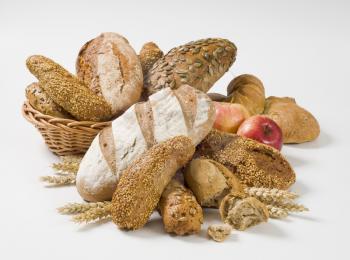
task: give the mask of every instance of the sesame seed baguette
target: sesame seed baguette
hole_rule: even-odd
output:
[[[178,90],[172,90],[169,88],[163,89],[149,97],[149,101],[142,103],[138,103],[132,106],[123,114],[112,122],[111,128],[106,128],[95,138],[83,159],[78,170],[76,183],[78,191],[85,200],[95,202],[109,200],[111,199],[123,170],[127,167],[144,152],[156,144],[167,140],[172,137],[181,135],[189,137],[195,145],[201,142],[205,136],[209,133],[212,127],[215,116],[215,111],[212,103],[206,94],[187,85],[183,85]]]
[[[126,229],[138,229],[144,226],[157,205],[165,188],[177,171],[187,163],[193,156],[195,148],[190,138],[183,136],[177,136],[154,146],[147,151],[141,156],[130,164],[123,172],[116,189],[113,195],[111,211],[113,221],[119,228]]]
[[[197,233],[200,231],[203,220],[203,212],[201,207],[198,203],[193,193],[177,180],[176,179],[172,179],[163,192],[160,200],[158,206],[160,214],[161,214],[165,231],[169,233],[173,233],[177,235],[185,235]]]
[[[111,115],[111,108],[107,102],[101,97],[96,95],[88,88],[76,77],[70,73],[61,66],[50,59],[39,55],[33,55],[27,59],[26,64],[29,70],[39,81],[42,88],[52,100],[72,115],[78,120],[95,121],[104,121],[110,119]]]

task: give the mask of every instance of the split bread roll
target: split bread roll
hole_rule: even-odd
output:
[[[165,188],[177,171],[187,163],[193,156],[195,148],[190,138],[183,136],[177,136],[154,146],[133,162],[124,170],[117,187],[113,195],[111,210],[112,220],[119,228],[126,229],[138,229],[144,226],[152,213],[156,207]]]
[[[152,146],[175,136],[182,135],[189,137],[195,146],[201,142],[204,137],[210,132],[215,118],[215,110],[213,105],[207,95],[187,85],[184,85],[176,90],[166,88],[152,95],[147,102],[135,104],[131,107],[122,115],[112,122],[112,126],[102,130],[93,141],[81,163],[77,175],[76,184],[78,191],[83,198],[88,201],[101,201],[110,200],[115,189],[122,171],[135,159]]]
[[[211,207],[218,208],[223,197],[229,193],[234,191],[237,192],[243,192],[243,187],[236,176],[229,170],[221,164],[213,160],[202,158],[198,158],[192,160],[186,167],[184,172],[184,176],[186,183],[191,190],[194,194],[198,201],[201,206],[206,207]]]
[[[53,101],[79,120],[94,121],[104,121],[109,120],[112,115],[111,112],[111,108],[107,102],[102,97],[98,96],[81,81],[61,66],[49,58],[39,55],[33,55],[28,58],[26,62],[27,67],[32,74],[39,80],[40,85],[45,92]]]
[[[113,116],[119,115],[132,105],[140,100],[143,84],[143,77],[141,64],[137,55],[126,38],[116,33],[109,32],[103,33],[99,36],[91,40],[84,45],[79,52],[76,64],[76,69],[78,77],[97,95],[103,97],[110,106]]]
[[[203,212],[201,207],[198,203],[195,197],[192,192],[176,179],[172,179],[163,192],[160,200],[158,206],[160,214],[161,214],[165,230],[168,233],[173,233],[177,235],[187,235],[197,233],[200,231],[203,220]]]
[[[294,183],[296,178],[295,173],[291,166],[279,151],[269,146],[263,144],[251,139],[232,134],[221,132],[213,129],[197,148],[196,155],[217,161],[230,170],[239,179],[242,184],[249,186],[282,189],[284,190],[289,188]]]

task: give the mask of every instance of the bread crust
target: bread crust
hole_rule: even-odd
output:
[[[154,146],[137,159],[126,168],[122,174],[116,189],[113,195],[111,212],[113,221],[119,228],[126,229],[138,229],[145,225],[153,211],[156,207],[165,188],[176,173],[176,171],[185,165],[192,157],[195,150],[191,140],[187,137],[182,136],[178,136]]]
[[[116,33],[102,33],[101,35],[89,41],[83,46],[79,52],[76,63],[76,69],[78,77],[98,95],[103,97],[111,107],[113,115],[118,115],[140,99],[143,83],[143,77],[141,65],[137,55],[126,39],[122,36]]]

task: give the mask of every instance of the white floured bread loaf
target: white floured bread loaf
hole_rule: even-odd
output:
[[[189,137],[195,145],[199,144],[211,130],[215,116],[215,109],[212,103],[206,94],[187,85],[184,85],[174,91],[169,88],[163,89],[156,93],[150,96],[148,102],[138,103],[132,106],[122,115],[112,122],[112,126],[102,130],[99,135],[95,138],[80,165],[76,181],[77,188],[80,194],[85,200],[92,201],[99,201],[110,200],[117,185],[121,172],[134,160],[153,145],[161,142],[173,137],[181,135]]]
[[[80,50],[76,63],[76,69],[78,77],[98,95],[103,97],[111,107],[113,116],[120,114],[133,104],[139,101],[141,95],[143,84],[143,76],[141,64],[137,55],[127,40],[118,33],[104,33],[86,43]]]

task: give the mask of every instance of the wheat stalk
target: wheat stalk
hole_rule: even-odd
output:
[[[302,204],[294,203],[296,202],[286,200],[286,201],[279,202],[273,203],[273,205],[286,210],[289,212],[300,212],[309,211],[309,209],[303,205]]]
[[[49,176],[44,176],[40,177],[40,180],[44,182],[46,182],[50,184],[59,185],[68,185],[73,184],[75,183],[76,175],[72,174],[65,174],[67,175]]]
[[[266,205],[267,208],[269,212],[269,217],[274,218],[278,218],[278,219],[287,217],[288,215],[288,211],[282,208],[274,206],[269,204],[270,205]]]
[[[281,190],[274,188],[273,189],[257,187],[245,187],[244,192],[250,196],[252,196],[256,198],[265,203],[270,204],[276,202],[280,202],[286,200],[292,200],[298,197],[296,193],[283,190]]]
[[[78,214],[73,217],[72,220],[77,223],[88,223],[103,219],[110,217],[111,211],[111,203],[109,203],[104,206],[105,207],[99,207],[91,208],[88,210],[84,212]]]
[[[72,174],[76,174],[78,171],[80,163],[82,159],[82,156],[75,155],[72,155],[68,156],[64,156],[60,157],[61,161],[62,162],[57,163],[53,163],[51,167],[56,171],[59,173],[62,173],[67,174],[65,173]]]
[[[108,201],[103,201],[105,202],[100,202],[82,203],[69,203],[57,209],[60,214],[76,214],[85,212],[93,208],[103,208],[110,204],[112,202]]]

